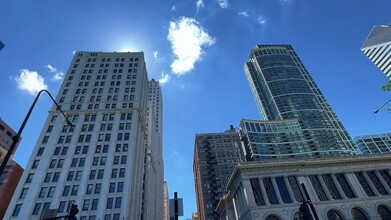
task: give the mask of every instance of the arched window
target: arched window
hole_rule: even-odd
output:
[[[382,220],[391,220],[391,213],[390,208],[384,205],[379,205],[377,209],[378,212]]]
[[[329,210],[327,213],[327,220],[343,220],[343,218],[339,212],[335,210]]]
[[[265,220],[279,220],[281,219],[277,216],[272,214],[273,215],[268,215]]]
[[[356,220],[370,220],[367,217],[367,216],[364,211],[358,208],[353,208],[351,212],[352,214],[353,219]]]

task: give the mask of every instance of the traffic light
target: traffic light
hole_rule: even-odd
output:
[[[303,220],[313,220],[313,217],[311,213],[307,202],[305,201],[304,200],[302,204],[301,202],[299,209],[300,215],[301,215]]]
[[[71,220],[77,220],[76,216],[79,212],[78,206],[74,204],[71,204],[71,207],[69,213],[68,219]]]

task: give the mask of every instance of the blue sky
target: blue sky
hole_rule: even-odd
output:
[[[388,79],[359,49],[374,25],[390,23],[389,11],[391,4],[390,0],[330,0],[326,1],[304,0],[145,0],[141,1],[123,0],[104,1],[100,0],[83,0],[51,1],[47,0],[27,1],[14,0],[0,2],[0,40],[6,45],[0,53],[0,98],[1,102],[0,117],[17,131],[39,88],[48,88],[53,95],[57,94],[63,75],[67,70],[73,55],[74,51],[144,51],[150,80],[154,78],[162,81],[164,110],[164,145],[165,175],[171,196],[177,190],[179,197],[184,197],[185,218],[189,218],[196,209],[193,169],[192,170],[195,133],[221,132],[228,129],[230,124],[237,126],[242,118],[259,119],[260,117],[244,74],[243,66],[255,44],[292,44],[298,54],[352,137],[360,135],[390,132],[391,114],[384,109],[374,116],[372,112],[389,98],[391,93],[382,92],[380,88]],[[23,139],[14,159],[24,167],[26,164],[52,104],[48,97],[44,94],[38,103],[22,135]]]

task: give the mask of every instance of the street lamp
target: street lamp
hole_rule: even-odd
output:
[[[65,118],[67,123],[69,126],[73,126],[73,125],[69,120],[60,107],[49,92],[47,90],[43,89],[44,90],[40,90],[36,97],[27,114],[19,130],[16,135],[12,137],[12,143],[0,167],[0,176],[2,175],[6,165],[9,159],[13,152],[16,145],[27,122],[38,99],[42,92],[46,92],[50,97],[52,101],[53,101],[57,108],[62,114]]]
[[[387,103],[391,101],[391,98],[388,100],[373,112],[373,114],[375,114],[379,112],[381,108],[385,106]]]

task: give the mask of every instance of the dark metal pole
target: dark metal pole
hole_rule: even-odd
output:
[[[62,113],[65,118],[68,125],[73,126],[73,124],[72,124],[51,95],[47,90],[41,90],[37,95],[28,112],[19,130],[16,135],[12,137],[12,143],[0,167],[0,176],[2,175],[5,168],[9,159],[13,152],[20,138],[22,132],[34,108],[36,103],[42,92],[46,92],[50,97],[56,106],[58,110]]]
[[[175,213],[174,220],[178,220],[178,203],[177,192],[174,192],[174,211]]]
[[[391,98],[384,103],[372,113],[375,114],[379,112],[382,107],[384,107],[387,103],[391,101]]]

